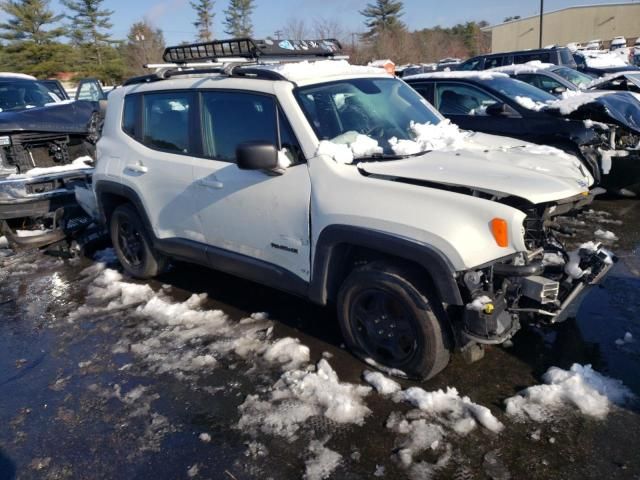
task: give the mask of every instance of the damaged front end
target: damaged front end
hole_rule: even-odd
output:
[[[557,217],[573,210],[580,200],[576,198],[559,205],[533,206],[525,210],[528,214],[523,227],[528,250],[493,263],[464,273],[459,279],[461,290],[468,292],[468,302],[462,316],[462,332],[468,341],[484,344],[500,344],[511,338],[520,327],[521,320],[554,324],[575,316],[585,293],[590,287],[602,281],[616,260],[613,254],[596,241],[583,244],[573,251],[568,251],[558,238],[557,233],[568,233],[557,221]]]
[[[101,124],[100,106],[94,102],[78,101],[67,103],[57,103],[42,107],[0,112],[0,230],[14,246],[41,247],[58,242],[66,237],[70,231],[86,220],[75,199],[75,188],[80,185],[90,185],[95,155],[95,145],[99,137]]]

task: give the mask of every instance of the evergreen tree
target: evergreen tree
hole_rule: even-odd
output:
[[[191,6],[196,10],[197,18],[193,24],[198,30],[198,40],[203,41],[211,41],[213,38],[213,20],[215,15],[213,11],[214,4],[214,0],[199,0],[196,2],[190,1]]]
[[[253,26],[250,17],[254,8],[254,0],[230,0],[229,6],[225,12],[225,33],[236,38],[243,37],[248,37],[252,36],[253,30]]]
[[[404,30],[405,26],[399,19],[403,14],[403,5],[402,1],[396,0],[376,0],[375,3],[369,3],[365,9],[359,13],[365,17],[365,24],[369,30],[363,36],[368,39],[376,37],[382,33],[394,32],[395,31]]]
[[[110,18],[114,11],[101,9],[102,0],[63,0],[62,2],[73,14],[66,17],[72,21],[69,27],[70,37],[73,44],[81,50],[83,63],[96,62],[101,67],[104,62],[104,47],[109,45],[111,41],[108,31],[112,26]]]
[[[3,70],[26,73],[42,78],[49,77],[61,71],[65,71],[72,63],[73,52],[70,46],[59,43],[58,38],[65,34],[65,28],[55,25],[64,15],[57,15],[49,9],[49,0],[11,0],[0,3],[0,8],[8,17],[6,21],[0,24],[0,38],[9,41],[3,49],[1,59]]]
[[[49,8],[49,0],[7,0],[0,3],[0,7],[9,17],[7,21],[0,24],[0,29],[5,32],[0,33],[0,38],[13,42],[32,42],[38,45],[42,45],[54,41],[66,33],[64,27],[59,26],[48,29],[42,27],[55,24],[65,16],[61,15],[56,15]]]

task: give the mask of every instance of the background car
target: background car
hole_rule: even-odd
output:
[[[640,195],[640,153],[636,148],[640,139],[640,102],[630,94],[621,92],[600,96],[587,93],[579,100],[567,100],[565,109],[552,107],[553,101],[561,107],[563,101],[542,90],[498,72],[442,72],[411,77],[404,79],[442,113],[463,129],[513,137],[539,144],[555,146],[580,157],[601,186],[612,192],[628,195]]]
[[[533,61],[540,61],[540,62],[566,66],[572,68],[576,68],[576,63],[570,50],[565,47],[555,47],[551,48],[506,52],[494,54],[480,55],[467,60],[459,65],[457,70],[469,71],[474,70],[485,70],[507,65],[518,64],[522,64]]]

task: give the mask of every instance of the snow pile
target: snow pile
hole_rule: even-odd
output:
[[[0,249],[7,249],[9,248],[9,244],[7,238],[4,236],[0,236]]]
[[[24,179],[44,175],[61,173],[78,170],[93,168],[93,159],[88,156],[83,156],[76,159],[71,164],[42,168],[34,168],[22,174],[12,174],[7,177],[7,179]]]
[[[522,419],[530,418],[534,421],[540,422],[550,420],[555,412],[570,406],[577,407],[583,414],[601,419],[608,414],[611,404],[624,404],[634,398],[633,394],[621,381],[609,378],[593,370],[590,365],[583,366],[575,363],[568,371],[553,366],[543,375],[544,385],[538,385],[527,388],[514,397],[509,398],[505,401],[507,414]]]
[[[306,480],[323,480],[329,478],[337,467],[342,463],[342,456],[338,453],[327,448],[324,443],[314,439],[309,445],[308,449],[312,456],[305,462],[305,473],[303,478]]]
[[[403,80],[411,79],[432,78],[439,79],[437,78],[450,79],[466,79],[487,80],[491,80],[497,78],[508,78],[508,75],[504,73],[491,71],[445,71],[441,72],[425,73],[405,77]]]
[[[345,60],[322,60],[318,61],[307,61],[266,65],[259,65],[255,67],[276,72],[291,81],[297,82],[313,80],[319,80],[326,77],[332,77],[348,75],[387,75],[384,69],[379,68],[351,65]]]
[[[400,155],[410,155],[425,151],[442,150],[456,150],[464,147],[465,142],[470,134],[461,130],[447,119],[437,124],[427,123],[423,124],[419,124],[412,121],[410,125],[410,130],[414,137],[414,140],[399,140],[394,137],[388,140],[395,154]]]
[[[275,436],[280,436],[292,441],[296,439],[296,433],[307,420],[313,417],[323,416],[336,423],[362,425],[366,416],[371,412],[362,401],[371,391],[370,387],[340,382],[336,373],[325,359],[321,359],[315,369],[311,367],[285,372],[262,400],[259,395],[248,395],[243,404],[239,407],[241,417],[237,425],[239,429],[255,435],[259,432]]]
[[[394,394],[401,390],[401,386],[396,382],[388,378],[379,372],[374,372],[366,369],[363,373],[364,380],[375,388],[377,392],[383,395],[389,395]]]
[[[285,368],[295,368],[309,360],[309,349],[294,338],[285,338],[272,342],[271,337],[273,326],[264,313],[256,313],[238,322],[232,322],[222,310],[209,310],[204,308],[207,300],[206,294],[194,294],[184,302],[176,302],[163,290],[156,292],[149,285],[124,282],[121,274],[98,263],[83,271],[83,276],[89,279],[85,304],[70,315],[69,320],[74,321],[82,317],[111,314],[116,314],[120,311],[135,309],[133,314],[141,319],[137,329],[115,345],[114,353],[130,352],[142,360],[149,370],[157,374],[169,373],[180,379],[195,379],[198,373],[216,367],[219,359],[226,358],[231,354],[254,361],[262,361]]]
[[[377,141],[367,136],[354,131],[350,131],[339,136],[329,141],[324,140],[320,142],[316,155],[326,155],[333,158],[337,163],[344,164],[351,164],[356,159],[378,155],[383,153],[383,149],[379,146]]]
[[[633,336],[630,332],[626,332],[622,339],[615,339],[615,344],[618,346],[623,346],[626,344],[634,343],[635,341],[634,337]]]
[[[564,115],[568,115],[576,111],[581,107],[596,100],[596,99],[605,95],[611,94],[611,92],[575,92],[577,93],[548,103],[548,108],[559,110],[560,113]]]
[[[544,266],[563,266],[567,263],[564,258],[561,254],[553,252],[554,253],[544,253],[542,262]]]
[[[516,96],[515,101],[521,106],[527,109],[535,111],[539,111],[546,107],[549,104],[545,103],[536,101],[528,97],[522,96]]]
[[[33,80],[37,80],[36,77],[29,75],[21,73],[5,72],[0,72],[0,78],[6,78],[10,79],[13,78],[18,79]]]
[[[603,240],[610,241],[616,241],[619,239],[613,232],[606,230],[599,229],[595,231],[595,234],[596,238]]]
[[[479,423],[487,429],[495,433],[500,432],[505,426],[494,416],[488,408],[474,403],[467,396],[461,398],[456,388],[448,387],[446,391],[440,390],[428,392],[418,387],[412,387],[396,394],[395,401],[407,401],[420,410],[433,416],[439,421],[450,427],[459,434],[464,435],[473,430]]]

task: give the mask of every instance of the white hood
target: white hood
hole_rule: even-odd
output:
[[[593,180],[577,158],[549,147],[535,145],[513,139],[483,134],[471,134],[463,146],[458,145],[455,150],[432,151],[423,155],[399,160],[358,163],[358,168],[369,174],[418,180],[452,186],[462,186],[503,196],[511,195],[524,198],[535,204],[556,201],[586,193]]]

